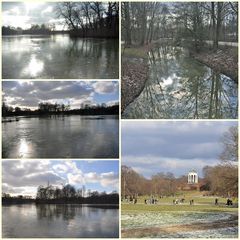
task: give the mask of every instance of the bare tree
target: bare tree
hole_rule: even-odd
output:
[[[222,147],[223,145],[223,150],[220,156],[220,158],[223,162],[227,163],[236,162],[238,161],[238,130],[237,126],[233,126],[229,128],[229,129],[223,136],[221,139]]]

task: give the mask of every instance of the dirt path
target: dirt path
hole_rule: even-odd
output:
[[[238,225],[238,216],[236,215],[232,215],[231,219],[225,220],[221,220],[215,221],[211,223],[199,223],[185,224],[169,226],[161,227],[151,227],[132,229],[123,229],[121,233],[122,233],[122,237],[128,237],[136,238],[141,237],[158,236],[162,234],[165,236],[165,235],[169,234],[185,232],[196,231],[206,230],[223,228],[230,227],[237,227]]]

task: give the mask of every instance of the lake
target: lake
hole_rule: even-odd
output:
[[[86,238],[90,237],[101,238],[117,238],[119,235],[119,209],[108,208],[94,207],[90,205],[70,204],[66,205],[44,204],[37,205],[33,204],[24,204],[22,205],[17,205],[3,206],[2,209],[2,235],[6,238],[39,238],[43,237],[66,238]]]
[[[212,69],[190,57],[186,49],[179,47],[175,47],[167,45],[156,48],[149,52],[148,65],[149,63],[149,72],[148,79],[142,92],[133,102],[128,105],[123,114],[123,118],[144,119],[220,119],[236,119],[238,115],[238,88],[237,83],[225,75],[217,73]]]
[[[53,116],[41,117],[19,117],[16,122],[14,118],[3,119],[2,128],[2,157],[5,158],[118,158],[119,154],[119,121],[118,116],[83,116],[75,115]]]
[[[7,36],[2,36],[2,73],[4,79],[86,79],[118,79],[119,57],[118,53],[119,45],[118,40],[108,39],[82,38],[70,38],[68,34],[57,34],[55,35],[29,35]]]

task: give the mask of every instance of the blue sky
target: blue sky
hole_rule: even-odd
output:
[[[70,184],[74,186],[78,189],[85,185],[86,190],[90,189],[94,192],[96,190],[100,192],[106,191],[108,193],[114,191],[119,191],[118,187],[119,185],[119,161],[106,161],[102,160],[90,161],[75,161],[67,160],[69,161],[45,160],[17,160],[15,161],[3,161],[2,167],[3,177],[2,191],[15,195],[19,195],[19,194],[35,196],[38,186],[41,185],[47,186],[48,182],[54,186],[61,186],[66,184]]]
[[[202,173],[202,168],[207,165],[215,165],[219,163],[219,156],[222,150],[220,139],[224,132],[226,132],[230,126],[237,125],[237,122],[215,121],[180,121],[176,122],[148,121],[139,121],[135,122],[125,121],[122,124],[122,164],[132,167],[134,170],[148,178],[154,174],[161,172],[172,172],[177,176],[186,175],[190,169],[195,169],[201,177]]]
[[[105,103],[106,105],[110,105],[114,104],[119,101],[119,85],[117,81],[106,81],[100,80],[102,81],[5,81],[2,83],[3,97],[4,100],[7,105],[14,107],[18,106],[22,108],[26,108],[35,109],[38,107],[38,103],[48,101],[48,102],[64,104],[70,104],[71,108],[80,108],[80,106],[86,104],[93,105]]]

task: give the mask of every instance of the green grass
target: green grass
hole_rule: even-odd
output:
[[[146,51],[142,48],[133,47],[131,48],[122,48],[122,53],[124,57],[129,58],[127,57],[132,58],[148,58]]]
[[[191,205],[193,206],[187,205],[155,205],[137,204],[122,204],[121,207],[121,211],[125,212],[136,211],[179,211],[206,212],[231,212],[238,211],[238,209],[236,208],[223,206],[219,206],[211,205],[213,206],[195,205]]]
[[[175,199],[179,199],[183,198],[185,199],[185,203],[189,204],[189,202],[192,198],[193,199],[195,204],[214,204],[216,196],[211,197],[207,196],[205,197],[201,195],[203,194],[197,191],[189,191],[187,192],[178,192],[175,197],[170,197],[158,198],[159,204],[164,203],[168,203],[172,204],[173,200]],[[138,203],[144,203],[145,198],[146,199],[149,199],[149,196],[141,196],[137,198]],[[226,198],[218,197],[218,203],[221,204],[226,204],[227,200]],[[233,203],[237,203],[237,199],[232,199],[233,201]]]

